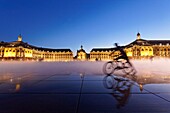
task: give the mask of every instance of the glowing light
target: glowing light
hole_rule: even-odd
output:
[[[139,84],[140,91],[142,92],[143,90],[143,85],[141,84]]]
[[[19,91],[21,87],[19,83],[17,83],[15,89],[17,91]]]
[[[11,77],[10,82],[13,82],[13,79]]]
[[[80,77],[83,78],[84,77],[84,73],[80,73]]]

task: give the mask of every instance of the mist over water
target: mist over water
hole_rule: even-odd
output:
[[[13,73],[22,74],[29,73],[42,75],[46,75],[51,74],[49,75],[56,74],[75,74],[79,73],[90,74],[103,74],[103,65],[107,62],[102,61],[94,62],[89,61],[85,61],[81,62],[82,61],[63,62],[44,62],[26,61],[27,62],[19,61],[4,61],[0,63],[0,73],[2,74],[9,73]],[[137,71],[137,74],[135,74],[139,76],[142,75],[153,75],[151,76],[158,75],[170,75],[170,59],[161,58],[157,59],[149,60],[144,59],[140,60],[130,60]]]
[[[155,59],[151,60],[153,61],[149,60],[143,60],[145,59],[141,60],[133,60],[132,62],[134,66],[137,71],[137,75],[145,75],[143,74],[148,75],[146,74],[150,75],[154,75],[152,76],[157,75],[170,75],[170,59],[164,58],[157,58]]]

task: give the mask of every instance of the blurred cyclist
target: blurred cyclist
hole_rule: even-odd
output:
[[[121,47],[116,43],[115,42],[116,50],[120,51],[121,55],[122,56],[117,57],[115,60],[123,59],[127,61],[130,65],[131,66],[133,65],[131,64],[127,55],[123,48],[124,47]]]

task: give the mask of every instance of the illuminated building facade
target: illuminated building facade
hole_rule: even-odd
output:
[[[110,60],[113,58],[110,56],[111,54],[114,50],[114,48],[93,48],[90,52],[90,60],[93,61],[104,61],[107,60],[105,61]]]
[[[89,56],[83,48],[82,44],[81,47],[78,51],[77,49],[77,55],[75,56],[75,60],[84,61],[89,59],[88,56]]]
[[[145,40],[140,38],[140,33],[137,34],[137,39],[131,43],[125,46],[125,50],[126,50],[128,56],[132,58],[144,58],[159,57],[170,57],[170,40]]]
[[[20,34],[17,41],[11,42],[5,42],[1,41],[0,44],[0,60],[35,60],[42,61],[40,60],[47,61],[73,61],[73,52],[69,49],[52,49],[39,47],[33,46],[29,44],[22,41],[22,37]],[[138,32],[136,40],[124,46],[122,46],[124,49],[128,57],[134,59],[148,58],[157,57],[169,57],[170,59],[170,40],[147,40],[141,39],[141,36]],[[111,60],[116,56],[120,54],[114,47],[112,48],[93,48],[90,52],[90,54],[86,53],[87,52],[83,49],[83,45],[78,51],[77,49],[77,54],[74,58],[74,60],[83,61],[89,60],[92,61],[106,61]]]
[[[136,40],[127,45],[121,47],[125,48],[124,49],[126,53],[129,58],[138,59],[144,58],[161,57],[169,57],[170,59],[170,40],[147,40],[141,39],[141,36],[138,32]],[[112,60],[114,56],[121,54],[118,52],[120,51],[116,51],[116,48],[95,48],[90,51],[90,59],[91,61],[100,60]]]
[[[20,34],[18,37],[18,40],[13,42],[5,42],[1,41],[0,44],[0,59],[3,60],[36,60],[41,61],[39,60],[48,61],[72,61],[73,59],[73,52],[69,49],[53,49],[38,47],[30,45],[29,44],[22,41],[22,37]]]

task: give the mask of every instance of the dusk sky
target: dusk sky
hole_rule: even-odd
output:
[[[128,44],[136,39],[136,35],[139,31],[141,33],[141,37],[145,39],[166,39],[170,40],[170,0],[0,0],[0,41],[8,42],[17,40],[18,35],[21,34],[24,42],[40,47],[53,48],[70,48],[74,52],[79,49],[82,44],[87,53],[93,48],[99,47],[113,47],[114,42],[117,42],[121,45]]]

